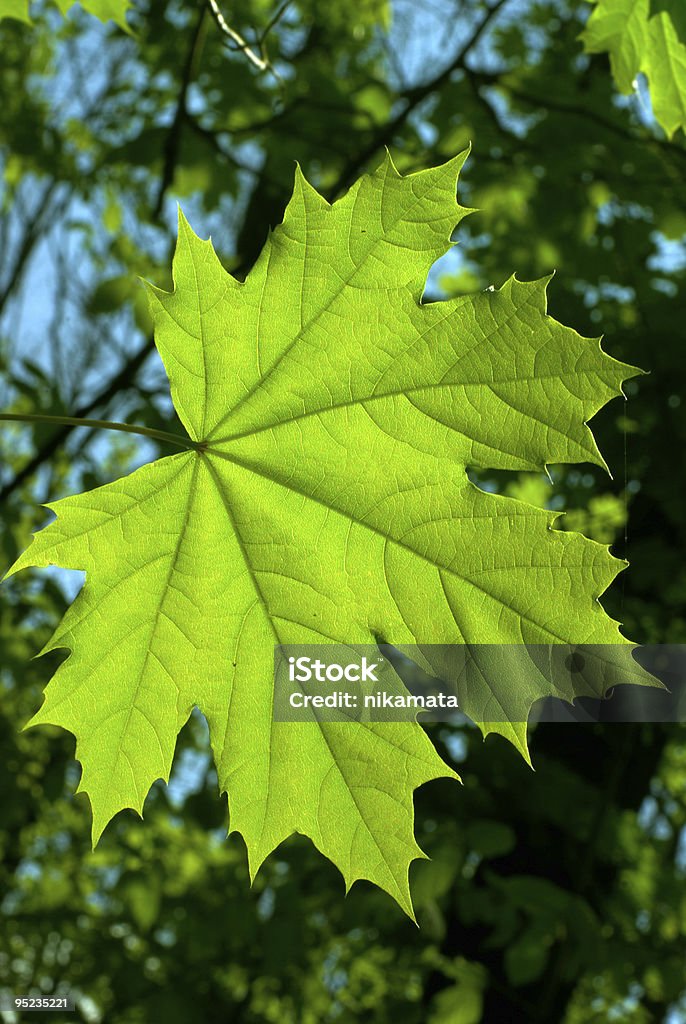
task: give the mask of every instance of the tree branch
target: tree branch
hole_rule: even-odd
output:
[[[165,196],[172,182],[179,153],[183,123],[187,115],[187,99],[190,86],[195,76],[206,35],[206,12],[204,8],[198,16],[183,70],[180,89],[174,115],[165,144],[163,169],[157,196],[152,213],[153,219],[157,220],[161,214]]]
[[[201,10],[198,18],[182,73],[180,88],[176,109],[165,145],[163,171],[155,203],[151,214],[154,221],[160,217],[166,193],[172,182],[179,153],[181,129],[186,116],[187,93],[195,73],[205,36],[205,10]],[[132,385],[138,372],[155,349],[153,337],[149,337],[139,349],[122,366],[98,394],[75,410],[74,419],[88,418],[93,411],[105,408],[123,390]],[[24,466],[0,490],[0,503],[6,500],[41,468],[70,437],[75,427],[66,423],[61,425],[37,450]]]
[[[272,29],[277,25],[292,2],[292,0],[284,0],[284,1],[274,14],[260,34],[260,45],[263,46],[267,36]]]
[[[51,211],[51,202],[58,188],[58,182],[53,180],[45,189],[40,199],[34,214],[26,225],[22,241],[12,268],[0,294],[0,309],[2,309],[12,293],[23,270],[36,244],[40,238],[43,227]]]
[[[136,354],[128,360],[121,369],[95,398],[81,406],[75,412],[75,418],[85,418],[96,409],[107,405],[112,399],[129,385],[154,348],[153,338],[149,338]],[[40,446],[32,457],[0,491],[0,502],[5,500],[34,474],[68,439],[75,427],[66,423],[58,429]]]
[[[237,31],[229,25],[220,9],[216,0],[207,0],[208,7],[217,25],[222,33],[234,43],[236,48],[241,51],[252,64],[259,70],[263,72],[269,69],[271,69],[269,63],[256,53]]]
[[[503,80],[501,76],[468,70],[469,75],[473,83],[479,80],[482,84],[497,87],[510,96],[530,106],[588,120],[616,136],[630,142],[640,141],[667,154],[675,154],[679,160],[686,160],[686,150],[679,145],[646,133],[641,135],[632,132],[622,125],[587,107],[559,101],[549,95],[539,96],[530,93]]]
[[[448,81],[454,72],[464,67],[465,60],[469,53],[478,43],[493,20],[508,0],[496,0],[495,4],[489,8],[470,37],[462,46],[449,65],[433,78],[426,82],[409,90],[405,95],[405,103],[402,110],[390,121],[383,125],[366,147],[349,160],[333,188],[329,190],[330,197],[340,194],[352,184],[359,172],[382,146],[390,144],[398,131],[405,123],[412,112],[430,95]]]

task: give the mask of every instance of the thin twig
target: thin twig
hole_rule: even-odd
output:
[[[261,71],[272,70],[268,62],[263,59],[254,51],[238,32],[229,25],[220,9],[216,0],[207,0],[208,5],[213,17],[221,32],[233,41],[239,50],[241,50],[252,64]]]
[[[265,26],[260,35],[260,47],[264,44],[266,38],[273,28],[277,25],[292,2],[292,0],[285,0]]]
[[[481,39],[492,22],[509,0],[496,0],[494,4],[488,8],[469,39],[465,41],[450,63],[431,79],[407,91],[405,95],[405,103],[396,116],[384,124],[368,145],[352,157],[343,170],[334,186],[327,190],[326,198],[335,198],[347,190],[359,172],[382,147],[391,143],[399,129],[403,127],[412,112],[416,110],[425,99],[449,80],[454,72],[465,67],[466,58]]]

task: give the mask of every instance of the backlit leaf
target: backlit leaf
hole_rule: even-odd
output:
[[[172,294],[151,288],[157,347],[165,363],[177,412],[197,449],[161,459],[123,479],[49,506],[56,515],[11,570],[54,564],[87,572],[85,585],[48,646],[73,652],[52,679],[33,724],[51,722],[73,731],[93,812],[95,840],[120,808],[141,810],[152,782],[169,777],[177,734],[196,705],[208,720],[220,787],[228,794],[231,826],[245,837],[252,872],[292,832],[304,833],[340,868],[348,885],[362,876],[385,888],[411,913],[407,867],[420,853],[413,836],[413,789],[430,779],[451,774],[416,723],[275,723],[272,712],[274,644],[324,642],[415,644],[628,643],[597,601],[621,567],[605,546],[553,527],[556,514],[473,486],[465,469],[543,470],[548,463],[603,462],[586,421],[636,372],[546,314],[546,281],[524,283],[512,278],[498,289],[439,303],[420,302],[428,269],[449,246],[450,232],[467,211],[455,205],[456,181],[466,153],[440,167],[401,178],[389,158],[331,207],[298,173],[288,210],[243,284],[224,271],[209,241],[200,241],[181,215]],[[482,723],[509,736],[526,752],[522,725]],[[509,681],[494,678],[489,696],[497,705]],[[535,693],[519,701],[524,719]]]

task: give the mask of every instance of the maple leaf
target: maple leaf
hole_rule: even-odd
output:
[[[596,600],[622,566],[605,547],[577,534],[552,530],[556,514],[476,488],[467,477],[466,466],[535,471],[550,463],[603,462],[586,422],[637,371],[605,355],[597,340],[585,339],[546,315],[546,282],[507,281],[501,289],[432,304],[420,301],[428,269],[448,247],[454,224],[468,212],[456,205],[456,181],[466,153],[440,167],[401,177],[390,158],[331,206],[297,173],[290,206],[243,284],[223,270],[210,241],[200,241],[180,214],[172,293],[150,288],[157,346],[168,372],[173,402],[196,449],[153,462],[119,481],[48,506],[56,516],[9,571],[54,564],[87,572],[85,585],[46,648],[72,651],[46,688],[45,703],[29,724],[52,723],[73,731],[93,812],[94,841],[120,808],[141,810],[152,782],[169,777],[177,734],[196,705],[207,718],[221,791],[228,793],[231,829],[243,834],[253,875],[269,852],[294,831],[304,833],[341,869],[347,885],[364,876],[388,891],[411,914],[407,869],[420,852],[413,835],[413,789],[430,779],[452,775],[417,723],[276,722],[272,713],[274,644],[329,642],[415,644],[627,643]],[[502,721],[496,727],[525,749],[521,729]]]
[[[53,0],[61,12],[65,16],[78,1],[83,10],[93,15],[103,22],[111,20],[127,32],[131,32],[126,21],[126,13],[131,7],[129,0]],[[13,18],[31,24],[28,0],[0,0],[0,18]]]
[[[686,17],[683,0],[598,0],[581,38],[588,53],[609,52],[613,76],[620,91],[625,94],[634,93],[636,75],[642,71],[648,79],[654,116],[670,138],[679,127],[686,130]]]
[[[9,18],[21,21],[27,24],[31,24],[29,12],[29,0],[0,0],[0,20],[4,18]]]
[[[67,14],[70,9],[78,2],[83,10],[93,15],[103,22],[111,20],[127,32],[131,32],[126,20],[126,14],[131,6],[130,0],[54,0],[63,15]]]

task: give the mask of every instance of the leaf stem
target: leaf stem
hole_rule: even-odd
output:
[[[113,430],[140,435],[188,449],[196,449],[200,448],[200,443],[173,433],[144,427],[94,419],[65,416],[58,416],[38,414],[0,413],[0,421],[50,424]]]

